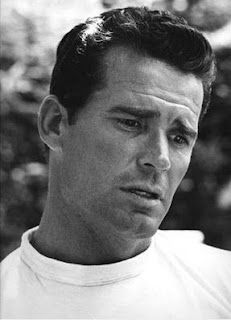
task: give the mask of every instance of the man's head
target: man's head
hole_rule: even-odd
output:
[[[188,168],[194,144],[196,140],[201,110],[206,108],[214,70],[213,54],[209,45],[200,33],[191,28],[183,21],[164,12],[153,11],[143,8],[129,8],[107,12],[77,27],[64,37],[59,46],[51,84],[51,96],[42,105],[39,118],[39,131],[43,140],[52,150],[50,160],[50,180],[51,200],[58,204],[55,211],[65,208],[69,221],[78,220],[78,224],[83,226],[84,234],[88,233],[102,244],[116,244],[117,239],[149,239],[156,231],[168,210],[175,192]]]
[[[89,19],[84,23],[78,25],[65,35],[59,45],[57,51],[57,58],[52,77],[50,89],[50,93],[56,95],[63,106],[68,110],[69,120],[72,123],[78,110],[83,107],[96,88],[104,85],[105,74],[107,67],[104,62],[104,57],[108,49],[116,45],[123,45],[142,55],[158,59],[176,68],[185,73],[191,73],[203,81],[204,96],[201,117],[205,113],[208,106],[212,82],[214,78],[215,67],[214,62],[214,56],[209,44],[200,32],[189,26],[185,20],[163,11],[152,11],[144,7],[134,8],[116,9],[103,13],[98,17]]]

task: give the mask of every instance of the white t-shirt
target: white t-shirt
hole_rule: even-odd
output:
[[[90,266],[67,263],[45,257],[36,251],[29,242],[35,229],[27,231],[23,236],[21,247],[9,255],[1,264],[1,318],[57,318],[94,319],[184,319],[231,319],[231,253],[227,251],[210,247],[197,241],[192,241],[187,231],[158,231],[153,238],[152,244],[146,251],[135,257],[121,262],[104,265],[94,265]]]

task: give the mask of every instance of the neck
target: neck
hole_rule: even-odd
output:
[[[82,214],[80,214],[81,208],[76,208],[74,212],[63,203],[60,196],[55,198],[50,195],[48,195],[47,203],[38,231],[36,232],[32,241],[32,245],[42,254],[51,258],[66,262],[87,265],[92,265],[113,263],[128,259],[146,250],[150,243],[150,239],[139,241],[135,239],[130,239],[124,238],[114,232],[109,226],[106,233],[91,226],[88,226],[81,218]]]

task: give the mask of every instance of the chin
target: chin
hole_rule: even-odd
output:
[[[126,230],[130,237],[134,238],[135,239],[149,239],[154,236],[154,235],[157,231],[161,222],[162,221],[158,221],[158,219],[154,219],[153,217],[146,216],[142,214],[135,214],[131,222],[130,227],[130,228]]]
[[[136,237],[140,239],[148,239],[152,238],[157,231],[158,230],[158,226],[148,225],[141,225],[137,231],[139,232],[136,233]]]

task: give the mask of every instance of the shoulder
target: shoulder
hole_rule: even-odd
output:
[[[13,270],[17,269],[18,266],[20,261],[20,254],[21,248],[18,248],[12,252],[1,262],[0,266],[1,274],[1,278],[3,279],[12,273]]]
[[[16,295],[17,290],[20,278],[20,267],[19,269],[20,261],[20,253],[21,249],[19,248],[18,248],[7,256],[1,263],[0,267],[1,281],[1,289],[2,305],[4,308],[6,300],[7,301],[11,301],[12,296]]]
[[[11,293],[13,288],[18,285],[17,284],[19,279],[20,270],[19,269],[21,259],[20,256],[21,248],[18,248],[7,256],[1,263],[0,265],[1,285],[1,291],[5,298],[10,292]]]
[[[28,257],[33,258],[30,256],[32,256],[29,243],[31,235],[35,228],[28,230],[22,235],[21,244],[19,248],[15,250],[11,253],[2,261],[0,265],[1,283],[1,287],[5,289],[13,283],[19,283],[21,279],[30,276],[32,273],[28,263]]]
[[[157,237],[157,244],[160,249],[167,250],[168,253],[172,252],[171,253],[180,260],[182,260],[191,264],[196,267],[197,265],[204,269],[211,268],[213,266],[231,271],[231,251],[225,250],[207,245],[203,243],[203,233],[199,231],[184,230],[180,231],[165,231],[159,230]]]
[[[174,235],[174,231],[160,231],[158,235],[158,240],[157,240],[159,249],[166,258],[186,273],[196,282],[204,286],[209,285],[222,291],[226,294],[231,295],[230,282],[231,284],[231,252],[229,251],[213,247],[202,243],[203,238],[203,234],[197,231],[177,231]]]

